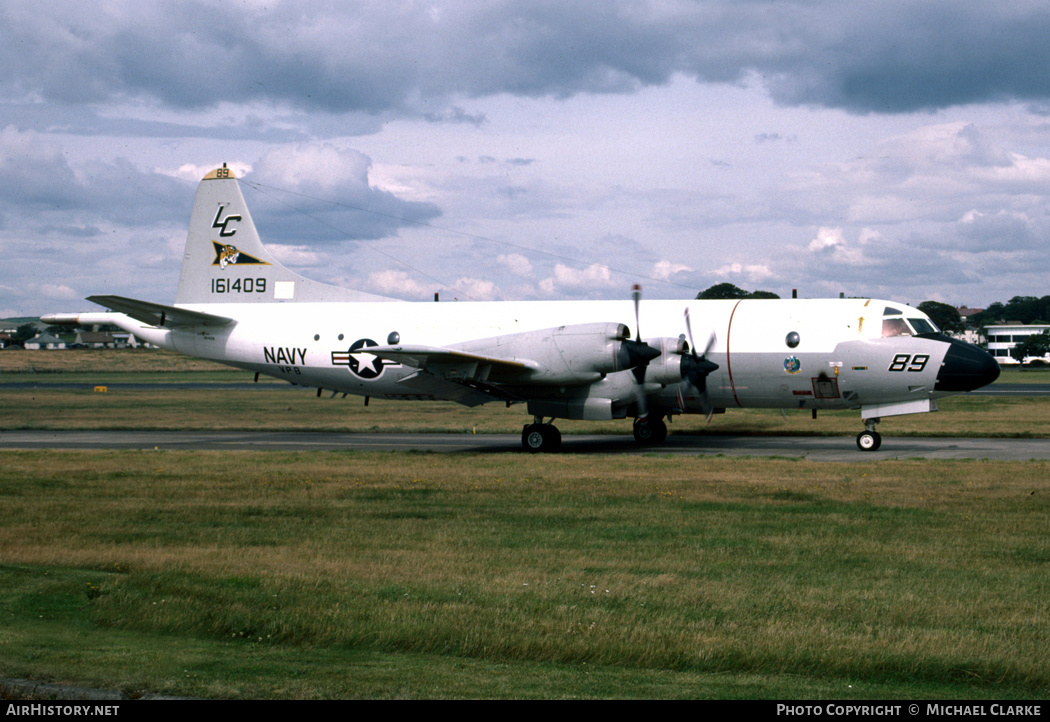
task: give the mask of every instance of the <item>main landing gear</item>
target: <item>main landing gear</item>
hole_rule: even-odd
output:
[[[881,435],[875,430],[876,424],[881,420],[878,418],[870,418],[865,420],[865,431],[860,433],[857,437],[857,444],[859,449],[863,451],[876,451],[881,445]]]
[[[525,451],[532,453],[544,453],[560,451],[561,446],[561,433],[553,424],[553,418],[550,422],[544,423],[541,417],[535,417],[534,422],[523,427],[522,436],[522,445]],[[640,444],[650,446],[660,444],[666,440],[668,433],[667,425],[662,418],[651,416],[635,419],[633,430],[635,440]]]
[[[647,416],[648,417],[637,418],[634,423],[633,430],[635,440],[640,444],[645,445],[657,445],[666,440],[668,433],[668,429],[666,424],[661,418],[657,417]]]
[[[535,417],[534,423],[525,425],[522,432],[522,444],[524,449],[530,453],[547,452],[557,452],[561,446],[561,432],[551,422],[543,423],[541,417]]]

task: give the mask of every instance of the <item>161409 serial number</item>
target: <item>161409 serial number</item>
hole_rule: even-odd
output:
[[[213,278],[211,281],[211,292],[219,294],[232,293],[265,293],[267,289],[267,282],[266,278]]]

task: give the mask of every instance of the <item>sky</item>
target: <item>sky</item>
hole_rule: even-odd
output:
[[[546,0],[328,2],[270,0],[93,2],[0,0],[0,318],[92,309],[88,294],[118,294],[167,304],[173,300],[196,183],[224,161],[236,171],[262,240],[284,264],[311,278],[406,300],[498,300],[627,298],[634,283],[652,298],[690,298],[716,283],[803,297],[872,296],[916,304],[928,299],[978,308],[1019,295],[1050,295],[1050,5],[1042,1],[628,0],[601,2]]]

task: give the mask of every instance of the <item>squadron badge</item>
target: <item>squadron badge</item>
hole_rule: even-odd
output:
[[[229,244],[222,244],[213,240],[212,243],[216,254],[211,266],[218,266],[224,270],[231,265],[270,265],[270,264],[241,251],[234,246]]]

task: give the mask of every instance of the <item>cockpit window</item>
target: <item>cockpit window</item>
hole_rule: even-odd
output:
[[[905,336],[928,334],[934,334],[939,332],[937,328],[933,323],[926,319],[920,318],[910,318],[906,321],[902,318],[885,318],[883,321],[882,332],[882,337]]]
[[[887,337],[912,335],[912,331],[903,318],[888,318],[883,320],[882,333],[882,337]]]
[[[889,316],[893,315],[896,316],[902,315],[901,311],[895,308],[891,307],[885,307],[883,314],[885,316]]]
[[[908,321],[914,330],[916,334],[931,334],[938,333],[938,329],[933,323],[928,320],[920,318],[909,318]]]

